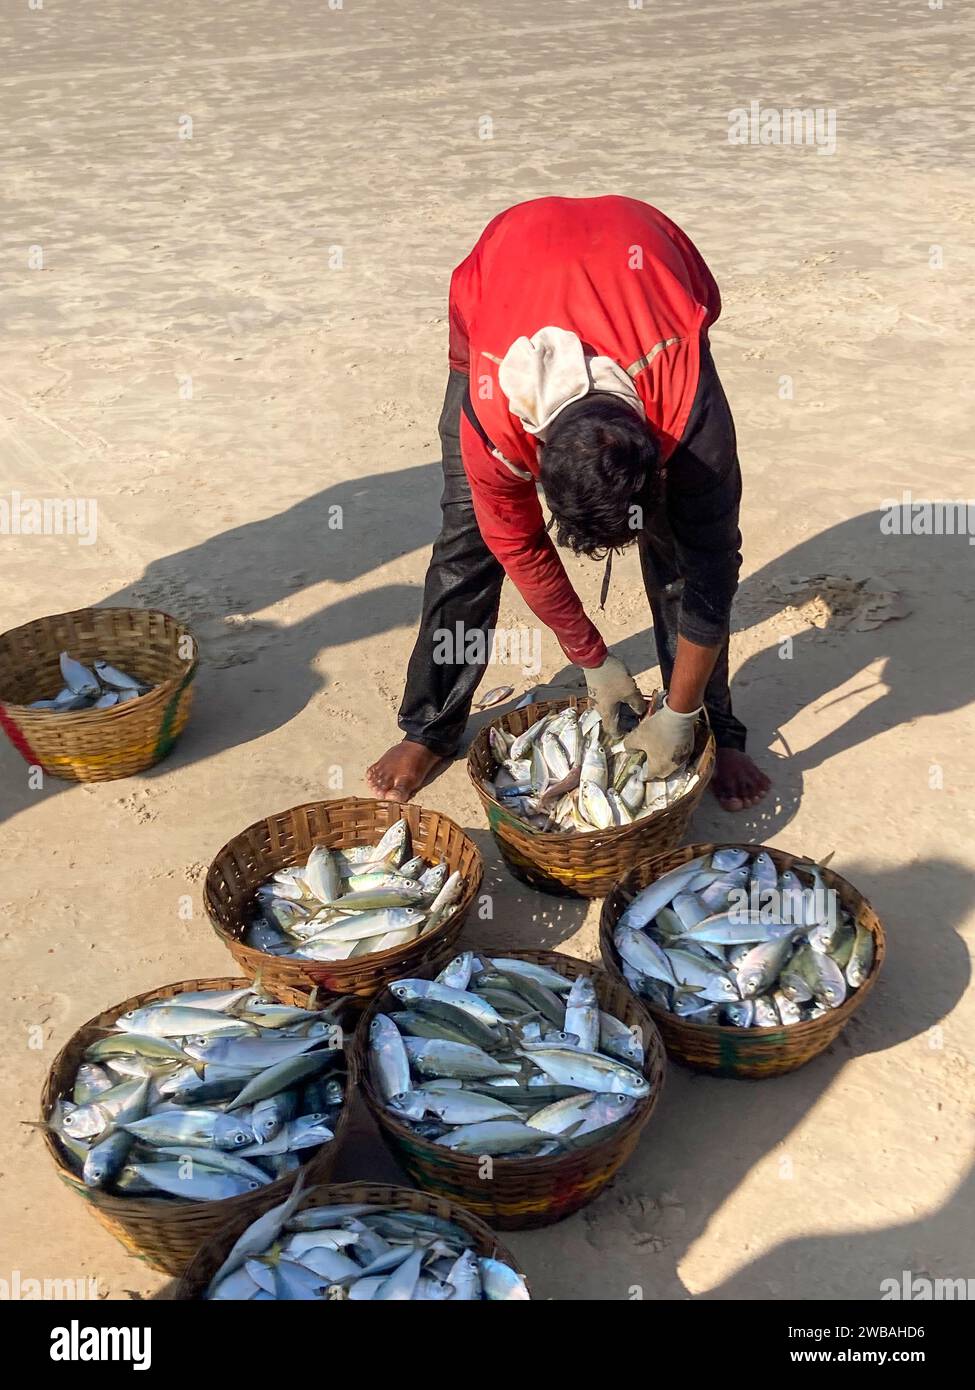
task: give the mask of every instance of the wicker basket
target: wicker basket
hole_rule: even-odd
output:
[[[395,1010],[400,1006],[392,995],[380,996],[363,1015],[356,1033],[354,1051],[356,1070],[366,1103],[398,1162],[421,1187],[465,1206],[499,1229],[521,1229],[545,1226],[560,1220],[593,1201],[631,1154],[658,1101],[664,1080],[665,1056],[660,1037],[647,1012],[625,985],[620,985],[592,963],[551,951],[505,951],[504,955],[548,966],[571,980],[582,972],[593,976],[600,1008],[641,1029],[646,1051],[644,1072],[651,1085],[650,1094],[639,1100],[628,1116],[607,1129],[606,1137],[566,1154],[540,1158],[494,1157],[491,1178],[483,1177],[480,1157],[459,1154],[418,1136],[410,1127],[400,1121],[386,1108],[372,1082],[368,1051],[368,1029],[375,1013]]]
[[[875,957],[870,976],[840,1006],[811,1021],[774,1028],[747,1028],[703,1024],[681,1019],[647,1001],[647,1006],[663,1038],[669,1057],[692,1068],[722,1076],[757,1079],[788,1073],[810,1061],[832,1043],[872,989],[885,956],[885,932],[871,904],[846,880],[827,868],[819,868],[826,888],[834,890],[857,924],[869,929],[875,938]],[[613,937],[614,926],[627,904],[637,892],[673,868],[717,849],[743,849],[755,853],[765,850],[780,872],[790,868],[810,868],[815,861],[770,847],[743,843],[700,843],[642,862],[617,884],[604,903],[600,923],[600,947],[606,969],[619,983],[625,983]]]
[[[372,1203],[381,1207],[428,1214],[456,1224],[470,1235],[470,1246],[479,1255],[502,1261],[526,1278],[513,1257],[484,1223],[463,1208],[440,1198],[408,1188],[369,1183],[346,1183],[319,1187],[305,1193],[297,1209],[337,1204]],[[223,1260],[248,1224],[248,1220],[236,1216],[205,1248],[201,1248],[185,1270],[170,1296],[173,1300],[188,1301],[201,1298]]]
[[[698,724],[693,759],[699,781],[696,787],[672,807],[641,818],[625,827],[576,833],[534,831],[489,793],[483,783],[495,777],[497,764],[489,744],[489,727],[482,728],[469,750],[468,773],[487,815],[489,825],[501,853],[514,875],[534,888],[551,893],[587,897],[603,897],[623,874],[639,861],[677,846],[687,830],[690,819],[711,777],[714,765],[714,739],[705,724]],[[584,711],[592,702],[584,697],[534,703],[497,719],[494,726],[517,736],[543,716],[570,707]]]
[[[35,620],[0,635],[0,726],[27,762],[58,778],[86,782],[111,780],[144,771],[168,754],[188,720],[198,659],[197,644],[187,628],[166,613],[155,610],[107,607],[82,609]],[[146,695],[108,709],[64,712],[30,709],[30,701],[53,697],[63,685],[58,656],[65,650],[85,664],[101,657],[153,687]]]
[[[413,805],[351,797],[332,801],[312,802],[272,816],[247,828],[221,849],[208,870],[204,891],[205,905],[215,931],[249,979],[260,975],[262,989],[277,996],[280,990],[306,992],[316,986],[321,996],[334,993],[367,1000],[393,978],[414,974],[425,961],[445,962],[452,955],[465,918],[482,882],[482,859],[473,841],[448,816]],[[321,963],[293,957],[272,955],[245,945],[240,936],[255,912],[254,891],[280,869],[306,860],[316,843],[337,849],[375,843],[387,828],[403,816],[408,821],[414,852],[429,860],[445,859],[451,872],[459,870],[466,883],[454,910],[433,930],[404,945],[345,961]]]
[[[145,1260],[153,1268],[171,1275],[179,1275],[195,1252],[222,1231],[229,1221],[248,1223],[284,1197],[294,1183],[293,1174],[274,1181],[252,1193],[219,1201],[200,1202],[120,1196],[88,1188],[65,1156],[55,1135],[45,1127],[43,1136],[60,1178],[84,1198],[95,1217],[133,1254]],[[107,1009],[80,1027],[59,1052],[50,1069],[41,1096],[41,1119],[46,1121],[57,1099],[71,1092],[76,1071],[85,1048],[111,1030],[115,1018],[129,1010],[185,991],[240,988],[247,982],[236,976],[178,982],[145,992]],[[316,1150],[303,1166],[311,1182],[328,1181],[348,1124],[356,1080],[351,1047],[347,1049],[347,1094],[331,1142]],[[285,1001],[302,1007],[304,998],[298,994]]]

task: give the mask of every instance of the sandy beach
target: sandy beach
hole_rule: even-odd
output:
[[[975,315],[971,20],[959,3],[706,3],[557,0],[479,5],[460,0],[127,5],[111,0],[30,9],[24,0],[1,37],[5,192],[1,216],[0,461],[3,497],[95,499],[95,536],[0,534],[4,630],[42,615],[99,603],[159,606],[190,624],[203,650],[193,718],[171,757],[142,777],[96,785],[28,784],[26,764],[5,741],[0,749],[4,1038],[0,1277],[95,1279],[101,1298],[154,1297],[167,1284],[106,1234],[56,1176],[33,1122],[46,1069],[71,1030],[109,1004],[168,981],[234,972],[202,909],[201,882],[217,849],[255,819],[318,796],[367,793],[364,769],[391,741],[440,509],[438,417],[446,379],[448,275],[496,211],[537,195],[623,193],[656,204],[688,232],[716,274],[725,304],[711,343],[735,415],[744,479],[744,565],[731,636],[734,701],[775,795],[754,811],[729,817],[708,797],[694,818],[693,839],[753,840],[832,861],[874,904],[888,931],[888,960],[876,990],[831,1050],[794,1075],[758,1084],[711,1079],[671,1066],[663,1099],[633,1158],[595,1204],[560,1225],[507,1238],[543,1299],[879,1299],[885,1277],[971,1278],[975,791],[970,535],[890,534],[891,503],[972,496],[969,358]],[[484,854],[494,916],[464,929],[467,945],[544,947],[598,960],[598,903],[542,896],[514,881],[500,861],[461,757],[418,797],[468,828]],[[570,575],[608,642],[651,687],[656,657],[635,554],[618,561],[605,614],[597,614],[601,566],[566,556]],[[763,111],[820,110],[819,143],[745,143],[728,135],[751,127]],[[542,631],[540,673],[493,667],[485,685],[575,682],[551,633]],[[341,1168],[348,1179],[396,1171],[365,1126]],[[512,627],[535,622],[509,584],[499,622]]]

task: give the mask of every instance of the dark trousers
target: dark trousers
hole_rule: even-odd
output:
[[[455,632],[459,623],[466,632],[491,630],[496,624],[504,572],[481,538],[460,453],[459,428],[462,402],[468,387],[467,375],[451,371],[439,424],[444,480],[441,533],[435,543],[426,575],[420,628],[409,664],[398,724],[407,738],[446,758],[454,754],[463,735],[475,692],[484,674],[484,662],[435,662],[436,631]],[[669,685],[676,649],[682,580],[676,566],[673,540],[662,508],[639,538],[641,568],[652,615],[657,654],[665,685]],[[744,748],[746,729],[733,715],[728,680],[728,644],[726,638],[704,696],[718,746]],[[701,436],[702,416],[697,399],[687,428]],[[679,447],[668,464],[671,470],[680,468]],[[703,385],[698,395],[707,403]]]

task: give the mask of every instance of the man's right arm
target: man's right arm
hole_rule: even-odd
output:
[[[475,512],[482,537],[537,618],[552,630],[568,660],[585,668],[599,666],[606,658],[606,646],[575,593],[556,550],[548,536],[534,481],[518,477],[490,453],[466,416],[462,414],[460,435],[463,461],[471,487]]]

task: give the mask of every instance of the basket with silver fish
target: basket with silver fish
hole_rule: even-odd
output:
[[[632,754],[603,736],[597,714],[587,698],[539,702],[511,712],[479,732],[469,751],[468,771],[502,856],[515,876],[543,891],[589,897],[600,897],[638,860],[678,845],[714,768],[714,740],[704,721],[699,723],[689,763],[666,781],[646,780],[640,754]]]
[[[368,1183],[350,1183],[294,1190],[284,1203],[248,1225],[237,1219],[195,1257],[172,1293],[177,1300],[312,1301],[511,1301],[531,1299],[528,1283],[513,1258],[487,1226],[463,1208],[414,1189]]]
[[[600,939],[605,968],[645,1000],[671,1057],[697,1069],[730,1076],[758,1078],[790,1072],[816,1056],[833,1041],[872,988],[885,954],[885,932],[871,905],[850,883],[822,864],[772,848],[746,844],[698,844],[658,857],[635,867],[608,895],[601,914]]]
[[[53,776],[76,781],[99,781],[128,776],[148,768],[169,752],[189,717],[193,681],[198,665],[197,645],[188,629],[169,615],[155,610],[105,607],[89,608],[41,618],[0,635],[0,725],[26,761]]]
[[[347,1099],[354,1080],[344,1033],[352,1019],[347,1005],[338,999],[325,1009],[304,1009],[302,995],[287,1003],[269,1000],[239,977],[184,982],[149,991],[102,1013],[81,1027],[63,1047],[50,1070],[41,1098],[42,1129],[61,1178],[83,1196],[98,1219],[131,1250],[159,1270],[178,1274],[198,1246],[235,1217],[253,1219],[284,1196],[300,1169],[314,1182],[329,1178],[348,1115]]]
[[[362,1017],[355,1040],[356,1063],[366,1101],[398,1161],[422,1188],[459,1202],[501,1229],[547,1225],[591,1202],[632,1151],[657,1102],[663,1083],[665,1053],[648,1014],[631,993],[593,965],[552,951],[463,952],[439,972],[431,970],[393,981]]]
[[[351,797],[302,805],[254,824],[223,847],[209,869],[204,890],[206,908],[216,932],[247,975],[260,978],[263,989],[273,993],[279,988],[369,998],[390,979],[432,959],[448,959],[482,878],[482,860],[473,842],[450,818],[419,806]]]

